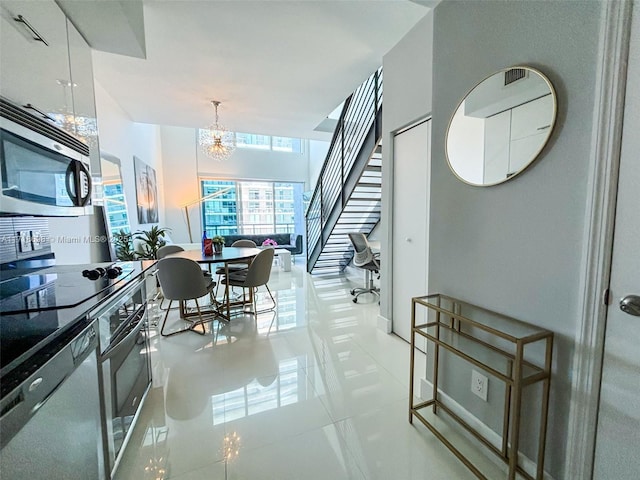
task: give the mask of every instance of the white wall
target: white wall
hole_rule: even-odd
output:
[[[459,108],[456,113],[454,122],[451,123],[455,127],[450,129],[447,141],[447,149],[449,160],[453,165],[458,176],[472,183],[479,184],[483,184],[484,177],[485,127],[485,119],[466,116],[464,112],[464,108]]]
[[[160,127],[163,157],[162,161],[165,177],[169,179],[164,190],[166,220],[165,225],[172,229],[171,237],[177,244],[189,241],[183,205],[195,201],[200,197],[198,177],[295,182],[305,183],[305,191],[314,188],[310,183],[310,164],[318,171],[317,163],[323,161],[323,142],[303,142],[305,152],[301,154],[245,149],[236,149],[228,159],[222,162],[215,161],[205,156],[197,146],[197,129],[165,126]],[[202,233],[202,224],[198,204],[188,208],[193,240],[197,242]]]
[[[81,240],[77,242],[66,243],[65,237],[72,237],[81,239],[95,234],[90,215],[81,217],[49,217],[49,222],[52,252],[55,254],[57,264],[78,264],[91,263],[102,259],[95,258],[94,251],[95,245],[87,241]]]
[[[100,150],[120,158],[122,166],[122,173],[128,212],[132,232],[142,229],[148,229],[152,225],[139,225],[137,217],[135,183],[133,160],[134,154],[156,170],[158,185],[160,224],[164,223],[163,177],[159,128],[152,125],[134,123],[102,86],[96,82],[95,88]],[[102,229],[103,219],[95,215],[82,217],[51,217],[49,221],[52,238],[67,236],[87,236],[105,233]],[[99,245],[87,242],[69,244],[53,242],[52,247],[58,264],[79,264],[102,261]]]
[[[383,57],[384,91],[384,99],[382,125],[382,204],[381,221],[375,235],[381,241],[381,287],[380,316],[390,321],[392,316],[391,293],[392,272],[391,265],[392,237],[391,224],[393,189],[393,138],[394,132],[430,115],[432,103],[431,83],[432,67],[433,12],[429,12],[398,44]]]
[[[580,318],[582,302],[580,284],[584,269],[585,215],[595,89],[602,2],[518,2],[470,1],[442,2],[384,57],[385,92],[383,122],[383,220],[381,231],[383,265],[381,315],[390,319],[390,261],[384,261],[391,250],[389,224],[392,189],[403,185],[393,185],[391,132],[426,116],[433,115],[429,279],[429,291],[445,293],[554,331],[555,339],[550,418],[545,468],[557,480],[564,478],[564,461],[571,446],[567,444],[567,423],[571,406],[571,368],[574,352],[574,339]],[[486,188],[469,186],[457,180],[446,164],[445,149],[446,127],[459,101],[474,85],[491,74],[512,65],[530,65],[548,75],[558,94],[558,120],[549,145],[525,173],[502,185]],[[468,399],[470,369],[453,368],[450,373],[456,379],[447,386],[456,398]],[[531,425],[526,424],[523,448],[531,458],[534,449]]]
[[[595,89],[597,75],[601,2],[544,2],[460,1],[440,3],[435,9],[433,55],[433,129],[429,284],[432,291],[442,292],[554,331],[555,341],[548,442],[545,467],[555,479],[564,478],[564,461],[571,446],[567,444],[567,422],[571,405],[571,368],[574,350],[573,342],[581,312],[581,278],[583,274],[585,237],[585,211],[588,198],[588,177]],[[540,157],[521,175],[503,184],[490,188],[473,187],[458,181],[447,166],[444,149],[447,124],[460,100],[478,81],[509,65],[531,65],[548,75],[558,94],[558,120],[549,144]],[[451,369],[456,380],[446,385],[456,398],[469,398],[470,369]],[[531,458],[535,448],[531,426],[526,422],[523,450]],[[534,396],[531,392],[525,398],[526,407]]]
[[[132,232],[142,229],[147,229],[152,226],[148,224],[139,224],[137,216],[135,181],[133,157],[138,157],[145,163],[155,169],[158,186],[160,226],[164,221],[164,205],[162,193],[164,189],[164,177],[162,165],[162,154],[159,127],[152,125],[133,122],[130,118],[100,84],[96,81],[96,106],[98,118],[100,149],[120,159],[128,213]]]
[[[330,139],[327,141],[310,140],[309,143],[310,156],[309,161],[309,179],[306,191],[314,189],[316,184],[330,145]]]

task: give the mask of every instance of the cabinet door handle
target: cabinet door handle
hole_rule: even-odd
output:
[[[43,43],[47,46],[49,46],[48,42],[44,39],[26,19],[21,15],[17,15],[17,17],[14,17],[14,21],[24,24],[25,26],[30,32],[34,40],[39,41]]]
[[[551,126],[550,124],[545,126],[539,127],[538,126],[537,130],[544,130],[550,127]]]
[[[36,107],[29,103],[26,104],[22,106],[27,109],[33,110],[39,114],[46,119],[54,123],[55,123],[55,119],[50,116]]]

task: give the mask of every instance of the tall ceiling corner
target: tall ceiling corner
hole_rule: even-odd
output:
[[[79,0],[56,0],[63,11],[93,49],[138,58],[146,58],[146,47],[143,4],[143,0],[95,0],[91,1]]]
[[[442,0],[409,0],[415,3],[421,5],[430,9],[434,9]]]

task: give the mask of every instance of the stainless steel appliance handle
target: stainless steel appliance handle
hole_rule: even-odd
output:
[[[65,178],[66,189],[69,196],[73,202],[74,206],[85,206],[91,198],[92,183],[90,174],[88,170],[82,162],[74,159],[67,168]],[[83,176],[86,180],[87,184],[87,192],[83,196]],[[75,193],[75,195],[72,193],[72,180]]]
[[[83,361],[91,354],[95,355],[98,343],[95,321],[89,327],[82,327],[81,332],[71,333],[73,339],[61,340],[64,344],[60,346],[52,345],[51,349],[56,352],[47,361],[10,393],[5,396],[0,403],[2,414],[0,418],[0,448],[4,448],[23,427],[54,395],[65,383]]]
[[[36,29],[25,19],[23,15],[17,15],[14,19],[14,21],[21,23],[26,26],[26,27],[30,32],[34,40],[39,41],[43,43],[47,46],[49,46],[48,42],[44,39]]]
[[[44,118],[54,123],[55,123],[55,119],[50,116],[30,103],[28,103],[22,106],[27,109],[33,110],[39,114]]]
[[[147,304],[145,303],[139,308],[133,316],[127,322],[129,325],[137,320],[138,322],[135,328],[119,341],[111,346],[104,352],[99,360],[103,363],[118,355],[138,334],[142,330],[145,325],[143,318]]]
[[[39,409],[43,407],[46,403],[56,392],[63,384],[69,376],[67,373],[60,381],[46,396],[35,405],[32,408],[30,412],[31,415],[35,414]]]
[[[92,181],[91,176],[89,171],[83,163],[77,160],[78,166],[78,177],[77,182],[80,187],[82,186],[82,176],[84,176],[86,180],[87,184],[87,191],[85,195],[82,195],[82,187],[78,192],[79,202],[79,206],[86,206],[89,201],[91,197],[92,189]]]

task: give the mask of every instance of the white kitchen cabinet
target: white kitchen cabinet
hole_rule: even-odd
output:
[[[491,184],[504,180],[508,172],[509,165],[510,147],[511,109],[489,117],[485,121],[484,163],[483,184]]]
[[[534,135],[537,135],[542,133],[546,134],[551,126],[553,119],[552,112],[554,111],[552,95],[549,94],[516,107],[512,109],[511,136],[512,141]]]
[[[529,164],[544,144],[553,120],[552,113],[554,109],[552,96],[548,95],[511,109],[511,131],[510,154],[508,173],[513,175]]]
[[[508,173],[512,174],[516,173],[525,167],[538,152],[546,137],[546,132],[535,135],[529,136],[512,141],[510,145],[510,155]]]
[[[483,184],[493,184],[517,173],[528,165],[544,144],[552,124],[554,108],[552,95],[547,95],[492,116],[485,119],[484,172],[484,179]]]
[[[84,39],[53,0],[23,1],[3,0],[0,4],[0,34],[1,44],[0,93],[4,98],[38,116],[48,119],[89,146],[92,172],[95,176],[100,174],[100,159],[98,141],[91,49]],[[24,21],[15,21],[20,17]]]
[[[88,145],[90,150],[91,173],[95,176],[101,171],[99,146],[97,132],[97,123],[91,49],[84,39],[71,22],[67,20],[67,24],[71,83],[69,90],[72,103],[72,108],[75,118],[74,122],[75,136]]]
[[[65,104],[66,99],[61,83],[70,83],[70,76],[66,17],[54,1],[4,1],[0,2],[0,35],[1,43],[0,95],[19,106],[31,105],[43,114],[38,113],[33,109],[28,110],[37,115],[60,112],[67,108],[72,112],[72,105]],[[22,17],[22,22],[14,20]]]

